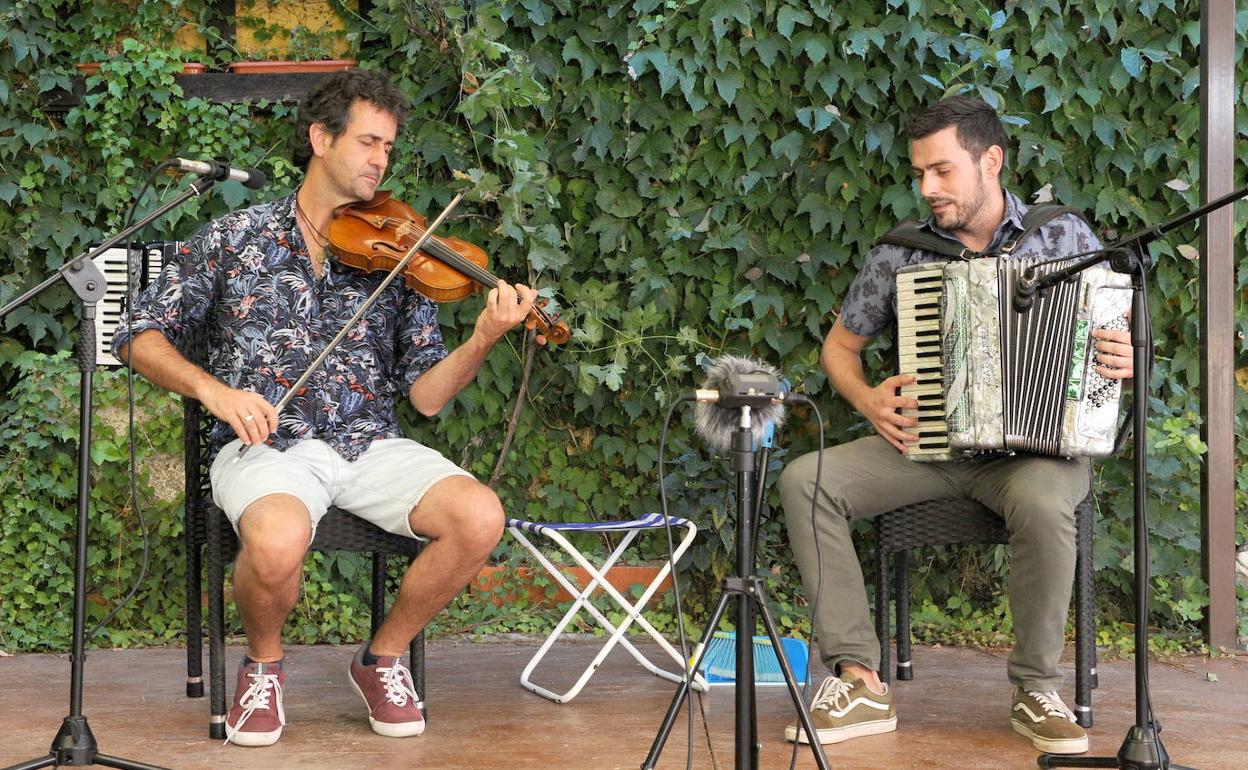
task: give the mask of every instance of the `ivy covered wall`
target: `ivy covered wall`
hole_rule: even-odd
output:
[[[484,245],[499,275],[540,284],[577,332],[565,350],[537,352],[513,444],[497,486],[511,513],[585,520],[656,509],[659,423],[672,398],[702,380],[705,363],[722,351],[745,352],[773,362],[822,406],[830,442],[864,434],[870,427],[833,394],[818,366],[818,346],[855,271],[874,239],[902,217],[922,215],[899,129],[907,114],[951,93],[979,95],[1001,111],[1013,138],[1006,183],[1027,201],[1058,201],[1083,208],[1105,239],[1186,210],[1199,198],[1199,3],[1194,0],[1054,0],[975,7],[925,0],[827,1],[433,2],[381,0],[365,16],[339,7],[349,42],[364,66],[390,71],[417,105],[392,159],[390,190],[432,214],[460,187],[472,187],[451,228]],[[207,2],[135,2],[133,8],[33,0],[0,3],[0,243],[0,303],[120,225],[125,208],[153,165],[165,157],[222,157],[263,168],[273,182],[260,194],[223,184],[213,197],[181,208],[144,237],[178,239],[229,208],[281,194],[298,182],[286,153],[292,107],[284,104],[224,104],[182,98],[173,74],[187,57],[221,67],[233,55],[209,23]],[[1199,571],[1198,240],[1191,227],[1155,246],[1150,288],[1158,353],[1151,434],[1156,622],[1186,638],[1206,599]],[[67,291],[56,289],[0,327],[0,380],[30,397],[0,401],[1,436],[40,436],[7,443],[0,493],[0,576],[27,574],[47,558],[32,544],[49,539],[31,520],[68,521],[74,503],[36,481],[73,447],[72,370],[38,356],[72,346],[75,322]],[[434,420],[406,417],[414,437],[435,445],[485,479],[492,475],[522,376],[523,340],[517,334],[493,352],[479,379]],[[728,563],[733,539],[728,471],[682,424],[670,436],[669,494],[676,513],[695,517],[706,528],[686,571],[695,621]],[[934,554],[921,564],[918,586],[930,632],[943,639],[1002,627],[1005,554],[999,549]],[[1131,567],[1129,457],[1098,463],[1098,591],[1107,626],[1124,619]],[[149,500],[160,566],[112,632],[115,643],[177,635],[179,504]],[[358,574],[359,562],[343,557],[315,562],[296,635],[309,640],[362,633],[359,597],[330,576]],[[112,571],[94,573],[100,611],[121,595],[138,559],[131,526],[133,512],[115,478],[101,508],[97,553]],[[69,584],[63,570],[35,612],[11,599],[17,587],[0,580],[0,649],[62,645],[69,625],[55,618]],[[763,525],[762,557],[787,628],[804,629],[802,598],[778,520]],[[532,614],[526,606],[495,608],[464,598],[440,621],[442,629],[526,629]],[[105,61],[81,102],[64,113],[45,108],[85,59]],[[793,414],[775,459],[814,448],[818,435],[806,414]],[[153,458],[176,450],[176,409],[146,417]],[[443,331],[453,344],[479,308],[471,299],[443,309]],[[866,353],[878,377],[892,368],[888,339]],[[181,181],[161,178],[140,209],[172,196]],[[211,50],[178,51],[189,23]],[[49,367],[66,375],[58,385],[31,375]],[[99,471],[110,478],[126,469],[113,463]],[[4,507],[18,489],[28,504]],[[517,559],[505,540],[498,558]]]

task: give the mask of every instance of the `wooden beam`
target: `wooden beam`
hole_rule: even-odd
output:
[[[1234,398],[1235,326],[1234,309],[1235,265],[1232,205],[1207,215],[1201,230],[1201,398],[1202,438],[1209,448],[1202,471],[1202,572],[1209,586],[1210,603],[1205,618],[1205,639],[1212,647],[1237,648],[1237,604],[1235,580],[1235,429]],[[1206,202],[1233,191],[1235,160],[1235,0],[1201,0],[1201,201]]]
[[[296,103],[312,88],[331,73],[239,74],[229,73],[175,74],[175,81],[182,87],[185,98],[200,97],[211,101],[225,103],[253,102],[262,101]],[[73,77],[71,81],[71,91],[57,89],[49,92],[45,97],[43,109],[50,112],[65,112],[79,103],[85,92],[84,77]]]
[[[295,102],[331,73],[245,74],[223,73],[205,73],[196,75],[179,75],[175,77],[186,97],[200,97],[216,102],[239,102],[265,100],[276,102]]]

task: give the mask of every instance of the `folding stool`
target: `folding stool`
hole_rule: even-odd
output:
[[[558,703],[567,702],[577,695],[617,644],[622,645],[638,663],[657,676],[673,682],[683,682],[689,663],[640,613],[693,541],[697,531],[696,524],[683,518],[666,517],[672,528],[685,527],[685,532],[673,553],[672,560],[664,565],[636,602],[631,602],[607,581],[607,575],[627,548],[642,531],[664,530],[664,516],[650,512],[637,520],[581,523],[541,523],[509,518],[507,522],[509,531],[574,599],[572,605],[523,670],[519,680],[524,688]],[[610,636],[573,686],[564,693],[556,693],[530,681],[531,674],[583,607]],[[601,533],[622,532],[627,533],[599,569],[595,568],[563,533]],[[525,534],[544,536],[564,550],[589,577],[584,587],[576,586]],[[634,622],[640,625],[677,665],[679,674],[659,667],[634,646],[624,635]],[[599,588],[628,615],[617,628],[592,601],[591,597]],[[701,674],[695,674],[692,687],[705,693],[707,685]]]

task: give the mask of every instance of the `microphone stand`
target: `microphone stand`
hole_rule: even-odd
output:
[[[732,597],[736,597],[735,746],[735,770],[755,770],[758,766],[760,747],[757,738],[753,633],[756,626],[755,609],[760,614],[775,651],[802,728],[810,739],[810,748],[820,770],[830,769],[786,656],[776,624],[765,600],[765,584],[756,573],[754,543],[756,507],[761,498],[755,499],[756,466],[752,430],[752,411],[750,405],[740,405],[740,423],[732,438],[732,466],[737,478],[737,509],[736,574],[725,578],[719,600],[707,624],[685,677],[679,685],[646,759],[641,766],[642,770],[654,769],[690,687],[690,682],[701,665],[713,635]],[[766,461],[761,472],[766,476]],[[764,459],[770,451],[764,448]]]
[[[1132,313],[1130,322],[1135,384],[1132,413],[1133,425],[1134,546],[1135,556],[1135,721],[1115,756],[1078,756],[1043,754],[1036,759],[1040,768],[1074,767],[1107,767],[1122,770],[1192,770],[1171,762],[1160,737],[1161,725],[1153,716],[1148,679],[1148,610],[1147,448],[1146,437],[1151,359],[1148,306],[1144,285],[1144,275],[1149,266],[1148,245],[1169,231],[1247,195],[1247,186],[1160,225],[1143,230],[1118,241],[1100,252],[1037,279],[1024,293],[1044,292],[1048,287],[1108,258],[1111,268],[1132,276]]]
[[[69,261],[51,276],[0,309],[0,319],[63,278],[77,296],[82,308],[76,355],[80,373],[80,394],[78,462],[78,501],[76,526],[72,648],[69,714],[65,718],[47,754],[12,766],[5,770],[33,770],[44,767],[99,765],[127,770],[164,770],[157,766],[98,753],[98,746],[82,707],[85,655],[86,581],[91,481],[91,426],[93,414],[92,389],[93,373],[96,367],[95,336],[96,305],[106,292],[107,280],[92,260],[97,255],[128,238],[140,229],[191,197],[200,195],[217,181],[207,178],[191,184],[188,189],[135,224],[112,237],[96,248]]]

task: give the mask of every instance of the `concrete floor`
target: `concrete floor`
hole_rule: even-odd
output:
[[[286,707],[289,725],[277,746],[255,750],[223,745],[207,738],[207,702],[184,697],[185,653],[180,648],[94,652],[87,659],[84,710],[103,753],[170,768],[423,768],[548,768],[572,770],[639,767],[647,755],[675,687],[646,673],[618,648],[577,699],[559,706],[521,689],[517,677],[538,642],[523,638],[485,641],[439,640],[428,646],[429,729],[422,738],[388,739],[370,732],[362,705],[345,681],[351,649],[322,646],[290,649]],[[1004,655],[963,649],[915,647],[916,680],[897,685],[899,731],[827,747],[829,760],[836,770],[1034,768],[1036,752],[1009,728]],[[1163,738],[1174,762],[1203,770],[1248,769],[1248,657],[1153,662],[1151,674],[1155,711],[1165,727]],[[68,710],[69,664],[65,656],[21,655],[0,659],[0,768],[44,753]],[[1133,719],[1133,666],[1129,660],[1100,666],[1100,688],[1093,693],[1096,724],[1091,733],[1092,754],[1115,754]],[[693,767],[717,769],[733,767],[733,690],[717,688],[707,700],[708,726],[696,715]],[[759,688],[758,706],[763,768],[788,768],[792,749],[781,733],[794,714],[785,688]],[[556,685],[570,684],[593,653],[592,643],[573,642],[553,653],[555,664],[547,672]],[[686,723],[682,712],[661,757],[660,769],[685,766]],[[816,767],[808,749],[798,754],[797,768]],[[230,649],[231,672],[242,651]]]

